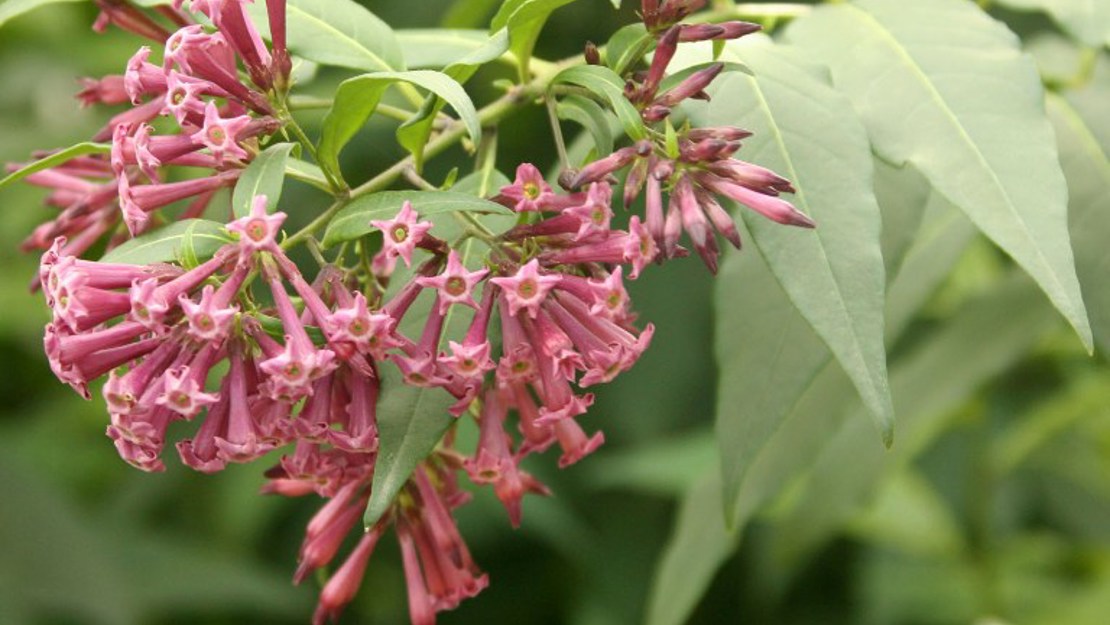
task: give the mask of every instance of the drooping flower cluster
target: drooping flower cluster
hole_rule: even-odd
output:
[[[263,492],[292,496],[315,494],[327,500],[307,526],[294,582],[334,562],[350,533],[358,532],[373,491],[382,443],[379,416],[381,399],[415,386],[439,395],[454,421],[473,420],[479,432],[475,450],[458,449],[453,425],[324,584],[313,623],[334,620],[355,596],[378,541],[391,526],[398,534],[413,623],[425,625],[488,585],[457,530],[451,513],[471,497],[459,478],[492,487],[514,527],[522,521],[524,494],[548,494],[548,489],[521,466],[528,457],[558,446],[560,468],[572,465],[596,450],[605,438],[578,423],[594,402],[590,390],[632,368],[651,342],[653,325],[638,327],[623,280],[638,278],[649,264],[687,253],[677,244],[683,230],[712,271],[719,253],[712,229],[739,247],[738,230],[716,197],[734,199],[779,222],[812,227],[812,222],[779,197],[791,184],[766,169],[732,158],[748,132],[734,128],[681,128],[628,146],[561,177],[567,192],[555,191],[536,167],[525,162],[492,199],[517,214],[517,225],[500,234],[473,228],[448,236],[438,218],[421,219],[421,206],[403,201],[391,216],[362,224],[375,233],[351,244],[364,261],[346,267],[341,251],[309,280],[280,243],[285,216],[256,195],[249,214],[226,223],[226,244],[200,260],[182,249],[177,262],[136,265],[80,259],[105,233],[121,241],[120,218],[133,236],[153,226],[162,207],[193,197],[179,217],[200,216],[218,189],[233,185],[257,149],[256,139],[279,129],[276,107],[289,83],[290,58],[285,48],[284,1],[267,0],[273,46],[267,48],[244,11],[243,0],[192,0],[191,10],[204,14],[217,30],[201,27],[176,3],[157,12],[178,29],[173,33],[124,0],[101,0],[100,25],[115,24],[164,45],[161,65],[151,64],[149,48],[139,49],[123,75],[85,82],[82,102],[133,105],[112,119],[96,140],[112,139],[111,158],[79,157],[27,178],[53,190],[48,202],[63,209],[60,217],[38,229],[26,245],[45,248],[38,278],[53,315],[43,342],[55,375],[88,399],[90,383],[100,378],[109,414],[108,435],[125,461],[145,471],[161,471],[169,442],[182,463],[206,474],[281,451]],[[673,107],[699,96],[723,67],[711,64],[662,91],[664,74],[679,42],[736,38],[757,28],[742,22],[690,26],[676,23],[704,1],[643,2],[645,24],[659,41],[647,73],[631,71],[625,93],[648,125],[666,124]],[[628,169],[620,198],[626,207],[645,193],[647,210],[622,229],[614,224],[614,174]],[[206,176],[166,183],[170,165],[207,169]],[[174,119],[179,132],[155,136],[152,121],[159,115]]]
[[[182,2],[156,8],[159,16],[175,30],[169,30],[140,8],[119,0],[97,0],[101,11],[95,27],[101,30],[112,24],[151,40],[162,52],[162,64],[151,63],[152,48],[143,45],[130,59],[123,74],[82,80],[83,90],[77,95],[82,104],[128,105],[127,109],[113,116],[92,140],[111,142],[111,155],[83,155],[27,177],[28,182],[51,189],[45,203],[61,210],[56,218],[38,227],[22,244],[25,249],[47,249],[58,236],[66,236],[65,253],[80,256],[105,235],[110,235],[109,248],[124,240],[116,230],[121,218],[131,236],[149,229],[160,209],[180,201],[191,200],[175,217],[183,220],[204,214],[217,190],[234,185],[243,167],[257,151],[257,138],[275,133],[280,127],[267,93],[287,86],[290,62],[284,43],[284,1],[268,0],[274,46],[272,55],[246,15],[244,3],[237,0],[193,1],[192,10],[205,15],[216,28],[209,31],[181,9]],[[172,118],[178,129],[171,134],[156,134],[154,127],[159,117]],[[172,168],[198,168],[209,171],[185,180],[167,181],[180,176]],[[239,63],[246,68],[251,84],[240,80]]]

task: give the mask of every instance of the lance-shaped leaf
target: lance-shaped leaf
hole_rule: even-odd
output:
[[[0,6],[0,28],[8,21],[33,10],[46,5],[64,2],[75,2],[80,0],[5,0]]]
[[[501,57],[508,48],[508,35],[506,30],[502,30],[487,38],[481,31],[462,31],[466,32],[478,32],[482,39],[481,44],[463,54],[451,56],[442,72],[460,84],[464,84],[471,78],[481,65]],[[414,163],[418,171],[422,170],[424,149],[428,141],[437,115],[446,103],[444,99],[434,94],[430,94],[416,114],[397,128],[397,141],[413,155]],[[441,31],[429,30],[424,32],[430,36]],[[421,46],[425,49],[429,46]]]
[[[715,573],[732,554],[738,539],[737,535],[726,530],[720,514],[720,482],[716,472],[710,472],[696,483],[681,500],[673,533],[660,558],[653,583],[653,590],[649,595],[646,623],[650,625],[678,625],[683,624],[708,587]]]
[[[1069,224],[1075,250],[1077,270],[1089,310],[1095,339],[1101,350],[1110,355],[1110,250],[1105,237],[1110,231],[1110,159],[1107,154],[1108,146],[1100,145],[1091,124],[1110,125],[1104,114],[1087,119],[1063,97],[1049,93],[1047,101],[1049,116],[1054,126],[1062,164],[1069,188]]]
[[[331,108],[324,119],[321,139],[318,148],[318,159],[322,168],[336,175],[340,173],[338,159],[339,152],[374,112],[387,88],[395,82],[406,82],[423,88],[443,98],[453,107],[466,127],[472,141],[476,142],[480,139],[481,128],[475,108],[469,97],[458,82],[443,73],[425,70],[403,72],[380,72],[358,76],[340,83]]]
[[[485,62],[500,57],[508,48],[508,37],[506,31],[499,31],[491,35],[482,30],[454,29],[443,28],[439,29],[400,29],[395,32],[403,52],[407,67],[411,69],[442,69],[455,64],[466,63],[468,59],[472,62]],[[487,51],[492,45],[502,48],[495,54]],[[474,61],[478,56],[485,57],[484,61]]]
[[[1064,30],[1087,46],[1099,48],[1110,45],[1110,4],[1102,0],[999,0],[998,4],[1020,10],[1038,10],[1049,14]]]
[[[331,188],[322,171],[319,166],[297,158],[291,157],[286,159],[286,174],[292,178],[313,186],[328,193],[332,192]]]
[[[716,285],[716,357],[721,376],[718,391],[716,426],[720,451],[726,519],[730,526],[740,526],[746,521],[745,502],[761,457],[777,452],[771,451],[805,401],[829,368],[835,369],[831,353],[796,309],[759,254],[726,254]],[[974,227],[939,195],[934,193],[916,200],[925,206],[899,209],[884,207],[884,215],[900,210],[911,213],[925,212],[916,238],[889,287],[885,311],[887,344],[893,344],[914,314],[960,258],[974,234]],[[811,408],[804,414],[816,418]]]
[[[447,410],[456,399],[441,388],[412,387],[404,384],[400,373],[391,362],[379,367],[382,378],[381,394],[376,414],[379,431],[379,447],[370,496],[364,516],[364,525],[369,529],[386,512],[417,466],[431,454],[454,419]],[[400,324],[400,332],[407,336],[418,336],[427,318],[427,313],[435,303],[434,294],[426,289]],[[454,305],[449,308],[444,319],[444,329],[439,346],[445,348],[449,340],[461,340],[467,329],[471,313],[465,306]],[[484,245],[472,238],[465,241],[458,250],[461,262],[471,268],[479,266]],[[485,217],[487,227],[497,229],[511,222],[511,216],[491,215]],[[461,228],[452,220],[449,228],[433,228],[442,237],[448,231],[458,232]],[[395,274],[392,289],[402,288],[403,282]]]
[[[1034,278],[1090,349],[1091,332],[1075,271],[1066,218],[1067,191],[1050,125],[1044,113],[1043,91],[1032,60],[1021,53],[1015,36],[970,3],[959,0],[926,0],[910,3],[887,0],[861,0],[856,3],[822,7],[791,24],[786,37],[831,67],[834,84],[853,101],[880,156],[894,163],[910,162],[940,191],[969,215],[973,222]],[[952,24],[960,24],[958,36],[953,34]]]
[[[482,214],[513,215],[512,211],[499,204],[469,194],[452,191],[387,191],[361,196],[342,209],[330,222],[323,238],[323,246],[329,247],[337,243],[353,240],[376,230],[370,220],[385,220],[393,218],[406,200],[411,202],[421,218],[437,222],[438,216],[456,212],[468,212]]]
[[[267,208],[270,213],[276,210],[283,186],[286,170],[288,157],[295,144],[291,143],[279,143],[268,148],[259,154],[241,174],[234,189],[232,200],[232,208],[236,217],[242,217],[250,214],[253,197],[264,194],[267,198]]]
[[[418,464],[432,452],[453,420],[447,410],[455,399],[441,388],[414,387],[404,384],[402,374],[390,363],[381,367],[381,393],[376,413],[379,432],[379,447],[373,478],[371,494],[363,519],[366,527],[372,527],[387,510]]]
[[[720,496],[720,481],[709,475],[690,490],[683,501],[670,539],[657,565],[647,611],[647,625],[681,625],[686,622],[718,570],[739,545],[745,523],[789,484],[811,467],[827,438],[842,421],[844,404],[852,398],[853,390],[843,371],[829,360],[798,400],[780,428],[754,458],[750,473],[736,499],[735,523],[732,530],[726,529],[719,516]]]
[[[647,132],[639,113],[625,96],[623,90],[624,82],[609,68],[598,66],[575,66],[562,71],[551,82],[552,86],[562,83],[577,85],[584,88],[609,104],[616,114],[627,135],[636,141],[647,137]]]
[[[382,20],[354,0],[286,0],[288,47],[294,54],[317,63],[370,71],[405,70],[404,59],[393,30]],[[265,25],[269,22],[265,2],[248,3],[248,10],[256,23]],[[269,28],[260,28],[265,34]]]
[[[607,66],[620,75],[624,75],[625,71],[632,68],[639,58],[654,47],[655,40],[653,36],[647,32],[646,28],[641,22],[627,25],[616,31],[610,38],[605,47],[605,61]]]
[[[729,43],[723,52],[723,58],[742,62],[754,69],[754,76],[734,72],[721,79],[707,110],[689,106],[692,115],[710,125],[737,125],[756,132],[745,144],[741,158],[769,168],[791,180],[798,192],[788,199],[819,224],[813,231],[784,227],[746,209],[739,210],[769,268],[801,315],[824,341],[857,387],[886,444],[892,441],[894,414],[887,379],[883,332],[885,274],[880,246],[881,215],[872,190],[872,158],[865,132],[846,98],[832,90],[795,52],[762,38]]]
[[[0,180],[0,190],[30,175],[62,164],[76,157],[91,154],[108,154],[111,150],[111,145],[89,142],[83,142],[55,152],[34,162],[29,163],[6,176]]]
[[[1008,368],[1056,324],[1056,318],[1027,277],[1015,269],[982,295],[968,302],[948,322],[892,365],[892,381],[902,429],[902,443],[890,453],[874,449],[858,419],[847,418],[819,456],[811,476],[784,525],[782,552],[787,556],[799,556],[820,544],[844,524],[876,491],[885,475],[920,452],[940,430],[943,417],[968,399],[981,384]]]
[[[562,119],[573,121],[584,127],[593,139],[597,154],[602,155],[610,154],[613,150],[614,142],[610,125],[610,119],[599,105],[591,99],[571,94],[563,97],[559,101],[556,108],[557,115]]]
[[[529,62],[537,39],[550,14],[557,9],[575,0],[507,0],[492,20],[490,32],[494,32],[507,27],[510,40],[510,49],[517,58],[519,65],[519,75],[522,82],[527,79]]]
[[[186,265],[194,265],[213,256],[218,249],[231,241],[224,228],[224,224],[204,219],[188,219],[170,224],[130,240],[106,253],[101,260],[107,262],[143,265],[152,263],[181,261]]]

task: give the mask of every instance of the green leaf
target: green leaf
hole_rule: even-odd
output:
[[[885,311],[887,345],[894,345],[915,315],[954,269],[976,237],[977,230],[965,216],[941,195],[934,190],[929,196],[918,233],[887,290],[887,301]]]
[[[624,82],[610,69],[599,66],[575,66],[562,71],[551,81],[551,85],[566,83],[580,86],[608,102],[618,117],[627,135],[634,140],[642,140],[648,135],[639,113],[625,97],[623,91]]]
[[[202,261],[212,257],[219,248],[232,241],[224,229],[224,224],[202,219],[189,219],[182,221],[178,221],[130,240],[111,250],[101,258],[102,262],[122,263],[142,265],[160,262],[191,261]]]
[[[1050,127],[1044,113],[1042,88],[1032,60],[1020,52],[1015,36],[970,3],[959,0],[928,0],[909,4],[892,0],[861,0],[856,3],[822,7],[790,24],[786,37],[830,66],[835,86],[850,97],[868,129],[874,147],[883,158],[895,164],[910,162],[1036,280],[1091,350],[1091,331],[1077,280],[1066,223],[1066,189]],[[960,24],[959,37],[953,37],[952,24]]]
[[[64,163],[76,157],[91,154],[106,154],[111,152],[111,145],[88,142],[83,142],[58,151],[24,166],[8,175],[0,180],[0,190],[34,173],[48,169]]]
[[[609,121],[604,110],[595,102],[587,98],[571,94],[561,98],[557,104],[556,109],[557,114],[560,118],[576,122],[585,128],[591,134],[598,154],[608,154],[613,151],[614,143]]]
[[[494,8],[501,4],[501,0],[454,0],[449,8],[442,15],[440,25],[447,28],[474,28],[486,24]]]
[[[409,386],[404,384],[401,375],[393,365],[381,366],[381,396],[376,410],[380,444],[373,478],[371,494],[364,516],[364,525],[368,528],[373,526],[387,510],[418,464],[431,453],[453,420],[448,411],[454,399],[442,389]]]
[[[794,306],[760,256],[742,253],[726,255],[716,282],[716,357],[721,378],[718,387],[716,427],[721,452],[725,510],[729,525],[744,523],[744,500],[760,458],[766,457],[815,386],[837,369],[827,348]],[[917,237],[889,288],[885,312],[887,343],[892,345],[921,305],[956,263],[975,232],[971,224],[938,195],[932,193]]]
[[[719,449],[726,520],[730,526],[735,524],[737,511],[736,501],[750,468],[818,373],[829,361],[831,355],[791,301],[763,259],[759,255],[727,253],[716,281],[715,353],[720,377],[717,394],[716,430]]]
[[[633,23],[625,26],[615,32],[610,38],[605,47],[605,57],[606,65],[615,72],[622,75],[639,61],[638,56],[642,56],[652,48],[645,49],[640,47],[649,41],[654,42],[654,37],[648,33],[645,26],[641,23]]]
[[[483,214],[512,215],[512,211],[499,204],[467,194],[451,191],[387,191],[361,196],[342,209],[330,222],[324,236],[323,245],[329,247],[337,243],[353,240],[376,230],[370,223],[371,220],[392,219],[400,209],[404,201],[409,200],[421,218],[434,220],[439,215],[457,212],[469,212]]]
[[[415,469],[433,451],[447,429],[455,421],[447,410],[456,400],[441,388],[412,387],[404,384],[397,368],[390,363],[381,367],[381,393],[376,413],[379,432],[379,446],[370,496],[363,520],[366,528],[373,526],[388,509]],[[421,330],[431,306],[437,305],[432,292],[425,292],[402,322],[400,331],[407,336],[416,336]],[[467,329],[467,323],[461,312],[463,306],[452,306],[445,315],[444,328],[439,347],[445,346],[449,340],[461,340]],[[479,264],[479,242],[471,237],[458,249],[461,263],[472,268]],[[500,214],[486,217],[492,222],[507,218]],[[401,288],[403,281],[397,280],[395,275],[396,288]],[[473,202],[484,201],[463,195]],[[447,192],[439,194],[462,195]]]
[[[517,58],[519,65],[519,75],[522,82],[526,80],[530,58],[537,39],[551,13],[575,0],[507,0],[491,21],[491,33],[507,27],[510,40],[510,49]]]
[[[1069,189],[1069,224],[1076,258],[1077,270],[1091,318],[1095,340],[1104,354],[1110,354],[1110,249],[1106,242],[1106,236],[1110,231],[1110,160],[1106,151],[1110,146],[1100,145],[1090,125],[1097,123],[1107,124],[1104,113],[1088,120],[1063,97],[1048,93],[1047,105],[1048,113],[1054,127],[1062,165]]]
[[[926,179],[910,166],[896,167],[879,158],[875,158],[875,193],[882,215],[881,247],[888,283],[891,277],[897,274],[905,255],[915,239],[931,193],[931,187]]]
[[[407,82],[431,91],[451,104],[465,125],[472,141],[476,142],[480,139],[481,129],[476,110],[469,97],[458,82],[442,73],[425,69],[405,72],[381,72],[354,77],[341,83],[335,95],[332,107],[323,120],[322,136],[318,148],[318,159],[322,168],[335,174],[340,174],[338,159],[339,152],[363,125],[377,107],[386,89],[392,84],[398,82]]]
[[[592,488],[604,489],[621,488],[640,493],[653,494],[672,498],[680,496],[718,464],[715,439],[711,431],[700,429],[691,433],[663,437],[656,441],[621,450],[616,450],[592,462],[585,468]],[[719,507],[715,514],[720,515]]]
[[[1088,46],[1099,47],[1110,46],[1110,4],[1102,0],[998,0],[999,4],[1015,9],[1030,11],[1037,10],[1048,14],[1069,34]]]
[[[445,104],[444,99],[434,95],[429,95],[420,110],[410,119],[404,122],[397,130],[398,142],[413,155],[415,165],[418,171],[422,170],[424,149],[431,134],[436,116]],[[482,44],[468,52],[459,59],[457,55],[450,58],[449,64],[443,69],[443,73],[464,85],[469,80],[481,65],[501,57],[508,48],[508,33],[504,29],[487,38],[484,33],[480,33]],[[423,31],[431,33],[436,31]]]
[[[478,65],[499,58],[508,48],[508,31],[497,31],[492,36],[483,30],[445,29],[402,29],[396,31],[398,41],[403,51],[408,69],[441,69],[454,65]]]
[[[490,197],[496,194],[503,187],[512,183],[502,172],[490,167],[472,173],[459,180],[449,191],[456,193],[461,193],[482,198]]]
[[[393,30],[382,20],[354,0],[286,0],[288,47],[293,54],[318,63],[369,71],[405,70],[404,59]],[[266,5],[263,1],[247,5],[249,13],[258,25],[268,24]],[[259,28],[268,33],[268,28]]]
[[[691,489],[681,501],[674,529],[657,565],[649,600],[646,621],[647,625],[682,625],[705,592],[715,573],[734,551],[738,538],[724,527],[720,513],[720,484],[716,472],[710,472]]]
[[[855,384],[888,446],[892,440],[894,413],[887,379],[883,332],[885,276],[880,246],[881,218],[871,185],[872,158],[864,128],[859,124],[848,100],[828,87],[789,49],[772,46],[765,38],[728,44],[723,58],[741,61],[755,69],[755,76],[736,73],[722,78],[704,115],[695,109],[691,114],[709,125],[734,125],[752,129],[756,134],[745,142],[744,159],[770,168],[792,181],[798,192],[790,200],[819,223],[814,232],[784,227],[746,209],[740,209],[743,219],[772,272],[801,314],[831,350]]]
[[[0,28],[8,21],[42,6],[64,2],[75,2],[80,0],[5,0],[0,6]]]
[[[326,192],[331,193],[331,188],[324,175],[322,170],[316,165],[300,159],[289,157],[286,161],[286,174],[290,177],[294,179],[311,185]]]
[[[850,531],[858,538],[871,544],[889,546],[911,554],[955,559],[965,553],[966,546],[959,523],[952,510],[926,477],[912,468],[894,474],[887,479],[872,506],[851,524]]]
[[[259,154],[255,158],[239,177],[233,192],[232,203],[233,214],[238,218],[250,214],[253,198],[258,195],[266,195],[268,204],[267,209],[271,213],[277,208],[284,182],[288,158],[295,144],[291,143],[280,143],[271,146]]]
[[[995,475],[1007,475],[1018,467],[1037,451],[1065,430],[1084,420],[1100,414],[1104,419],[1110,402],[1110,373],[1103,369],[1092,373],[1088,372],[1070,378],[1067,386],[1023,413],[1015,416],[1004,430],[995,435],[991,448],[991,467]]]
[[[796,557],[818,546],[853,516],[859,506],[873,496],[883,477],[918,454],[937,434],[944,425],[944,417],[968,399],[983,383],[1002,372],[1028,351],[1057,321],[1028,278],[1016,270],[958,310],[949,320],[892,365],[891,380],[900,419],[900,444],[888,453],[873,448],[866,429],[855,415],[848,417],[819,455],[811,477],[799,494],[796,505],[782,526],[784,556]]]

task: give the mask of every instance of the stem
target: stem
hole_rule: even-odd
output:
[[[425,99],[415,87],[409,83],[405,82],[398,82],[397,86],[407,101],[418,109],[422,106]]]
[[[305,240],[321,227],[327,224],[348,202],[344,200],[337,200],[311,222],[299,231],[292,235],[282,242],[281,247],[283,250],[287,250]]]
[[[515,88],[493,102],[478,111],[478,119],[483,126],[496,122],[517,108],[520,103],[538,95],[542,90],[542,83],[534,81],[526,86]],[[350,197],[354,198],[383,189],[403,174],[405,167],[412,165],[415,161],[410,155],[383,171],[373,178],[351,190]],[[431,140],[425,148],[425,159],[430,158],[440,153],[466,135],[466,127],[460,122],[456,121],[446,128],[443,133]]]
[[[495,128],[484,130],[482,141],[479,146],[477,154],[475,170],[481,173],[480,183],[478,193],[479,197],[486,197],[489,191],[488,187],[490,179],[495,168],[497,151],[498,136]]]
[[[562,169],[566,170],[570,168],[570,163],[561,129],[556,111],[556,103],[554,98],[547,95],[545,99],[546,108],[556,146],[557,152]]]
[[[315,237],[309,236],[306,241],[306,245],[310,253],[321,268],[325,267],[328,263],[328,262],[323,255],[319,241],[317,241]]]
[[[304,110],[323,109],[330,108],[334,101],[329,98],[319,98],[311,96],[295,95],[289,97],[287,101],[287,106],[289,111]]]
[[[566,67],[583,64],[584,60],[581,53],[557,62],[533,59],[531,69],[533,80],[513,88],[477,112],[480,125],[484,127],[493,125],[528,102],[544,94],[551,79]],[[385,189],[414,166],[414,158],[410,155],[395,163],[372,178],[349,190],[345,182],[334,180],[328,172],[324,172],[337,200],[307,225],[282,243],[282,248],[287,249],[301,242],[325,225],[345,206],[355,198]],[[746,16],[769,18],[789,18],[801,16],[812,10],[810,5],[794,3],[742,3],[717,11],[712,11],[693,16],[692,21],[715,22]],[[466,127],[460,120],[453,120],[424,147],[424,158],[429,159],[439,154],[462,139],[466,134]],[[547,105],[561,162],[566,168],[568,160],[553,108],[555,100],[548,100]],[[315,159],[315,147],[286,112],[290,126]],[[416,105],[422,105],[423,99],[411,85],[401,84],[399,89]],[[379,106],[378,110],[392,116],[400,116],[403,110],[395,107]],[[321,100],[304,100],[308,108],[322,108],[325,102]],[[653,42],[651,37],[641,42],[645,53]],[[405,111],[405,120],[412,113]],[[487,231],[482,234],[493,236]]]
[[[439,188],[424,178],[416,171],[415,166],[411,165],[406,167],[403,172],[404,177],[419,189],[424,190],[433,191],[440,190]]]
[[[318,162],[317,154],[314,143],[310,140],[296,121],[289,113],[287,109],[280,112],[283,120],[306,150],[310,155],[314,161]],[[332,175],[325,169],[321,167],[321,171],[330,187],[329,191],[334,195],[338,195],[347,189],[347,185],[344,181],[334,179]]]

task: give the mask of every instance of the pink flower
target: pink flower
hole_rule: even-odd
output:
[[[561,280],[560,276],[540,273],[538,260],[534,259],[519,268],[513,276],[509,277],[491,278],[490,282],[501,288],[503,296],[508,303],[511,315],[517,315],[520,310],[524,309],[530,317],[534,317],[547,295]]]
[[[501,189],[499,199],[508,206],[519,212],[531,212],[545,210],[550,208],[555,195],[537,168],[528,162],[518,166],[514,183]]]
[[[204,109],[204,119],[202,128],[193,135],[194,139],[208,147],[212,154],[222,163],[226,155],[235,159],[244,160],[249,157],[248,153],[236,143],[243,131],[251,122],[251,117],[244,115],[226,119],[220,117],[216,104],[210,101]]]
[[[277,249],[276,238],[286,217],[284,212],[267,213],[267,199],[265,195],[257,195],[252,199],[251,213],[228,224],[227,230],[240,235],[239,244],[244,254],[249,254],[257,251]]]
[[[389,261],[390,271],[396,258],[401,257],[405,262],[406,266],[411,266],[413,253],[415,248],[431,228],[432,224],[426,221],[417,221],[419,216],[413,208],[411,202],[405,201],[397,215],[392,220],[371,220],[371,225],[381,230],[383,234],[383,247],[380,254]]]
[[[451,304],[457,303],[477,309],[472,293],[476,284],[489,273],[489,269],[482,269],[469,272],[461,262],[455,250],[451,250],[448,256],[447,265],[443,273],[434,277],[417,277],[417,283],[426,288],[437,288],[437,300],[441,315],[445,313]]]

